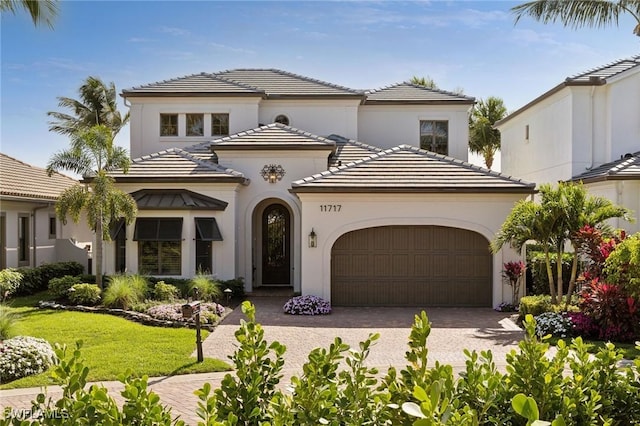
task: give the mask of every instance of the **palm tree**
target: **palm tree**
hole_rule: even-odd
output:
[[[590,27],[603,27],[613,25],[617,26],[620,15],[629,14],[638,22],[633,31],[636,36],[640,36],[640,1],[636,0],[535,0],[515,6],[511,10],[515,15],[516,24],[524,15],[545,23],[554,23],[559,20],[564,26],[575,28]]]
[[[492,126],[507,115],[507,110],[502,99],[497,97],[489,97],[485,100],[480,99],[473,109],[470,118],[470,122],[469,147],[471,152],[479,154],[483,156],[486,167],[490,169],[493,163],[495,154],[500,147],[500,132]]]
[[[103,125],[97,125],[85,130],[81,130],[71,135],[71,148],[54,154],[48,162],[47,171],[49,175],[61,170],[67,170],[83,176],[85,185],[78,184],[64,191],[56,204],[56,214],[65,224],[68,215],[77,224],[80,219],[81,213],[85,211],[89,225],[96,235],[96,277],[98,286],[102,288],[102,263],[103,241],[110,241],[109,224],[123,216],[126,223],[131,223],[137,212],[135,200],[128,194],[116,188],[112,177],[108,175],[108,171],[116,168],[128,171],[130,160],[125,149],[114,145],[111,129]]]
[[[615,205],[605,198],[590,196],[582,184],[568,183],[561,183],[556,187],[546,184],[540,187],[541,201],[523,200],[516,204],[491,243],[491,249],[495,253],[508,243],[518,251],[529,241],[534,241],[541,245],[543,250],[552,303],[557,304],[562,303],[563,293],[562,258],[565,251],[566,242],[570,242],[575,253],[578,247],[577,238],[578,231],[586,224],[605,231],[608,227],[606,220],[613,218],[623,218],[628,220],[630,213],[627,209]],[[575,287],[578,256],[574,256],[567,298],[568,303]],[[556,283],[551,264],[552,255],[556,257]]]
[[[49,28],[53,28],[53,19],[57,16],[58,10],[58,0],[0,0],[0,13],[9,12],[16,15],[18,9],[23,9],[28,12],[35,26],[42,24],[46,24]]]
[[[117,93],[113,81],[107,85],[98,77],[89,76],[79,88],[79,94],[80,100],[66,97],[57,97],[59,106],[71,110],[73,115],[61,112],[49,112],[46,114],[57,120],[50,122],[49,130],[65,135],[72,135],[82,129],[87,129],[96,125],[103,125],[109,128],[114,137],[129,120],[129,111],[123,117],[117,108]]]
[[[438,87],[434,80],[430,77],[429,76],[425,77],[423,77],[413,76],[409,81],[411,84],[418,85],[426,87],[430,89],[438,89]]]

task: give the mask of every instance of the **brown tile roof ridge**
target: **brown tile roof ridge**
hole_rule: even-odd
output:
[[[266,71],[306,81],[313,83],[351,92],[355,94],[363,94],[363,91],[336,84],[290,72],[274,68],[237,68],[235,69],[229,69],[215,73],[217,75],[228,81],[239,83],[237,80],[235,80],[221,76],[221,74],[239,71]],[[256,85],[254,88],[258,88]]]
[[[236,81],[219,76],[215,73],[199,72],[201,73],[197,73],[189,74],[173,78],[161,80],[146,84],[132,87],[127,89],[123,89],[123,93],[131,92],[132,91],[150,88],[153,86],[167,84],[176,82],[194,77],[203,76],[210,78],[214,80],[220,81],[233,84],[239,86],[244,89],[255,91],[257,93],[262,94],[266,93],[264,91],[255,87]]]
[[[487,175],[509,180],[515,183],[519,183],[525,186],[535,187],[535,183],[528,182],[521,179],[510,176],[488,169],[451,157],[429,151],[410,145],[403,144],[382,151],[352,162],[338,166],[333,167],[329,170],[298,180],[291,184],[298,185],[310,182],[323,177],[336,174],[346,169],[350,169],[366,163],[380,159],[395,153],[404,152],[411,152],[426,157],[441,160],[472,170],[481,172]]]
[[[213,171],[223,172],[238,177],[244,177],[244,174],[231,168],[226,168],[220,165],[203,160],[195,156],[181,148],[174,147],[136,158],[132,160],[132,163],[141,163],[147,160],[160,157],[164,155],[174,153],[186,159],[202,166],[210,169]]]
[[[617,176],[624,176],[624,175],[619,174],[629,168],[640,166],[640,151],[632,153],[628,153],[624,155],[619,159],[606,163],[575,176],[570,179],[572,181],[584,181],[589,182],[599,180],[605,180],[610,177],[614,178]]]
[[[354,145],[364,149],[376,152],[380,152],[384,150],[383,149],[375,146],[364,143],[363,142],[351,139],[335,134],[330,135],[325,138],[333,141],[337,143]]]
[[[421,85],[413,83],[409,81],[405,81],[387,85],[379,88],[366,90],[364,91],[365,95],[373,94],[397,87],[403,86],[407,86],[418,89],[437,93],[464,98],[471,101],[475,101],[475,98],[470,96],[438,88],[431,88]]]
[[[290,133],[311,138],[331,146],[335,146],[335,141],[297,128],[278,123],[272,123],[265,125],[243,131],[211,141],[212,146],[218,143],[232,141],[241,138],[245,136],[256,135],[264,131],[274,128],[278,128]]]

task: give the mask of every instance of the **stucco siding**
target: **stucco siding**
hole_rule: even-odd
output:
[[[301,226],[301,234],[306,237],[313,228],[317,236],[318,244],[316,248],[310,248],[304,239],[301,245],[302,257],[302,294],[311,294],[331,299],[331,252],[333,245],[338,238],[347,232],[376,226],[399,225],[430,225],[445,226],[464,229],[477,232],[490,242],[515,203],[522,196],[514,195],[470,195],[462,197],[454,194],[434,194],[418,196],[407,194],[320,194],[300,193],[299,196],[302,202],[303,216]],[[503,301],[511,301],[510,289],[501,278],[502,262],[517,258],[517,254],[506,247],[493,256],[493,283],[492,302],[494,306]],[[339,208],[327,208],[322,206],[339,206]]]
[[[632,75],[616,80],[610,84],[610,93],[607,100],[608,104],[607,108],[610,119],[610,130],[611,149],[608,158],[603,159],[603,162],[614,161],[624,154],[638,151],[640,144],[640,70]]]
[[[608,181],[592,183],[585,185],[590,195],[603,197],[609,199],[615,204],[625,207],[632,211],[632,215],[635,219],[634,223],[620,219],[612,219],[608,223],[615,228],[623,229],[629,234],[640,232],[640,181],[613,181]]]
[[[403,144],[420,147],[420,120],[443,120],[449,122],[449,156],[465,161],[468,159],[468,117],[469,105],[451,106],[436,105],[430,106],[418,106],[396,105],[392,106],[374,105],[363,105],[358,112],[358,140],[385,149],[394,147]]]

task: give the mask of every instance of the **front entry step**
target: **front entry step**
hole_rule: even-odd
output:
[[[255,287],[252,292],[247,293],[247,296],[256,297],[290,297],[294,296],[293,286],[284,286],[280,285],[274,286],[266,286],[264,285],[259,287]]]

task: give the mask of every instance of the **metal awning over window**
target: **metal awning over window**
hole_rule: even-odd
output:
[[[195,218],[196,232],[196,238],[203,241],[223,241],[223,239],[218,226],[215,218]]]
[[[125,224],[125,218],[121,218],[111,222],[109,231],[111,240],[115,240],[120,232],[123,228]]]
[[[136,221],[133,240],[136,241],[182,241],[182,226],[183,218],[138,218]]]

